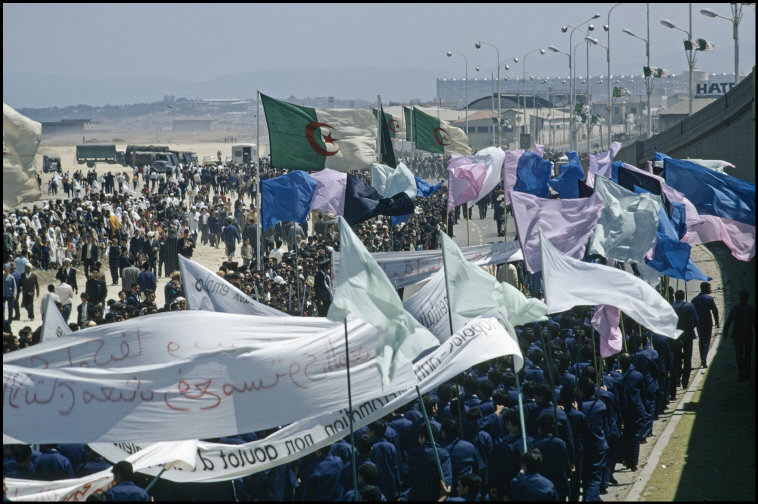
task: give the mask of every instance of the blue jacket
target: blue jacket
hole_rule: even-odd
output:
[[[712,328],[714,320],[717,325],[719,321],[719,314],[715,303],[712,297],[704,292],[692,298],[691,304],[694,306],[698,316],[698,325],[701,329]],[[711,318],[711,314],[713,314],[713,319]]]
[[[343,495],[344,491],[340,479],[343,466],[342,460],[337,456],[327,455],[316,461],[309,467],[308,472],[302,479],[303,485],[302,501],[336,501]]]
[[[133,501],[144,502],[149,502],[150,500],[149,496],[146,491],[131,481],[128,480],[122,481],[103,493],[110,501],[135,502]]]
[[[571,470],[571,464],[566,444],[562,439],[556,437],[551,433],[547,433],[542,435],[534,440],[532,447],[540,450],[543,456],[543,463],[539,473],[552,481],[555,487],[561,501],[565,501],[569,494],[570,490],[568,478]]]
[[[431,443],[427,443],[422,446],[417,444],[410,452],[408,462],[412,469],[409,474],[410,484],[410,490],[408,496],[409,501],[436,501],[440,496],[440,478],[434,453]],[[452,471],[450,455],[446,449],[437,446],[437,452],[443,473],[446,486],[452,486]]]
[[[454,494],[457,490],[457,486],[460,476],[470,473],[474,473],[479,474],[480,469],[484,466],[485,461],[481,457],[473,444],[457,437],[453,439],[446,439],[442,441],[440,446],[449,452],[451,458],[452,482],[452,487]]]
[[[56,480],[69,479],[74,477],[74,473],[72,465],[68,459],[56,450],[51,450],[42,453],[34,462],[36,472],[39,479],[50,481]]]
[[[645,393],[645,381],[643,375],[638,371],[634,369],[633,363],[623,374],[624,379],[623,384],[623,392],[621,405],[624,418],[625,426],[630,427],[648,415],[644,405],[643,400]]]
[[[558,501],[559,497],[554,484],[548,479],[537,472],[528,474],[520,473],[510,481],[509,488],[509,498],[513,501]]]
[[[698,316],[693,304],[685,301],[675,301],[672,305],[679,318],[677,325],[677,329],[680,329],[685,333],[680,337],[685,338],[696,339],[695,328],[698,323]]]
[[[585,400],[581,401],[580,407],[586,418],[588,426],[588,434],[586,438],[585,452],[594,458],[603,453],[609,448],[606,436],[610,429],[610,419],[608,410],[604,401],[594,395]]]
[[[377,485],[388,500],[394,501],[400,489],[400,471],[399,467],[400,461],[395,445],[385,439],[381,439],[373,444],[370,455],[371,461],[379,468],[379,481]]]

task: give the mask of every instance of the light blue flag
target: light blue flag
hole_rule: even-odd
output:
[[[372,163],[370,167],[371,171],[371,186],[374,187],[381,196],[387,198],[394,196],[399,193],[404,192],[408,195],[410,199],[414,199],[417,194],[416,182],[414,176],[404,163],[400,162],[396,169],[379,163]]]
[[[350,314],[356,315],[377,330],[379,336],[376,346],[376,357],[377,367],[384,385],[389,385],[398,369],[409,364],[424,351],[439,344],[438,339],[405,310],[397,293],[387,276],[352,230],[344,218],[339,217],[339,226],[341,262],[336,279],[335,295],[327,315],[329,320],[342,322]]]
[[[596,254],[623,262],[636,263],[642,261],[643,257],[656,243],[660,198],[650,194],[637,194],[624,188],[602,176],[595,175],[595,192],[602,200],[604,206],[589,245],[589,254]]]

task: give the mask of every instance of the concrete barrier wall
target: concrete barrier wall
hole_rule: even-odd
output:
[[[736,169],[727,169],[726,173],[749,182],[755,183],[755,143],[756,139],[755,118],[755,73],[753,68],[753,72],[729,92],[705,108],[683,121],[647,140],[641,141],[625,146],[620,150],[615,159],[641,167],[654,157],[654,147],[674,158],[722,159],[736,165]]]

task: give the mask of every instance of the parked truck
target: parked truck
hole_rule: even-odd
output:
[[[61,172],[61,161],[60,156],[54,155],[43,155],[43,173],[54,172]]]
[[[115,144],[83,144],[76,146],[76,164],[86,164],[89,168],[93,168],[96,162],[110,164],[124,164],[124,152],[116,150]]]

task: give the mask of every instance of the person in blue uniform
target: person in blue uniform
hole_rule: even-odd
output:
[[[539,472],[543,461],[543,457],[539,449],[533,448],[526,453],[523,458],[523,471],[511,480],[509,486],[509,499],[513,501],[559,501],[558,494],[553,483]]]
[[[541,413],[537,420],[538,434],[531,446],[535,449],[539,449],[543,456],[543,464],[540,470],[541,474],[553,482],[560,501],[565,501],[568,497],[570,492],[569,477],[572,469],[566,444],[561,438],[554,436],[555,426],[555,417],[550,413]]]
[[[56,445],[51,444],[41,445],[41,453],[34,463],[38,479],[42,480],[51,481],[56,480],[69,479],[74,477],[74,472],[73,467],[69,460],[56,450]]]
[[[449,452],[440,446],[436,446],[437,454],[445,480],[441,482],[433,447],[426,428],[419,429],[418,443],[409,453],[408,462],[411,469],[409,473],[410,487],[407,497],[409,501],[436,501],[442,493],[442,484],[452,486],[452,470]],[[439,428],[432,423],[431,428],[434,439],[439,439]]]
[[[701,362],[701,367],[707,368],[707,355],[709,350],[713,327],[719,327],[719,313],[714,300],[711,296],[711,284],[703,281],[700,285],[700,294],[694,297],[691,302],[697,312],[698,318],[697,330],[699,354]]]
[[[150,498],[147,492],[132,481],[133,475],[133,467],[131,463],[127,461],[121,461],[112,467],[113,479],[116,484],[104,493],[104,497],[109,501],[138,502],[149,502]]]
[[[495,440],[493,451],[492,464],[489,472],[493,475],[490,482],[490,494],[494,500],[501,500],[506,497],[509,483],[519,472],[524,451],[524,445],[520,425],[519,411],[517,408],[505,409],[499,405],[494,413],[502,418],[502,422],[508,434]],[[531,446],[533,442],[533,437],[526,435],[527,446]]]
[[[578,409],[577,396],[577,391],[576,387],[564,386],[560,389],[560,403],[567,415],[571,424],[574,443],[575,456],[574,469],[571,473],[571,477],[570,484],[571,490],[569,498],[572,501],[578,501],[582,484],[585,448],[584,446],[589,434],[589,425],[585,414]]]
[[[726,341],[730,335],[735,347],[735,353],[738,370],[738,382],[746,382],[750,376],[750,368],[752,356],[752,349],[756,319],[755,307],[748,305],[749,294],[746,290],[739,293],[740,303],[731,308],[724,325],[723,337]]]
[[[580,408],[587,420],[589,430],[584,447],[583,478],[584,499],[588,502],[599,501],[604,477],[607,467],[606,455],[609,446],[606,439],[606,433],[609,429],[609,413],[605,403],[596,393],[599,389],[591,378],[585,376],[579,381]]]
[[[623,380],[622,408],[624,425],[623,432],[623,454],[624,464],[632,471],[636,471],[639,458],[639,448],[640,442],[644,435],[647,414],[643,400],[645,393],[645,384],[643,375],[633,367],[631,356],[624,351],[619,358],[622,370]]]
[[[676,353],[676,359],[674,367],[674,371],[679,373],[680,381],[682,388],[686,390],[689,383],[691,368],[693,341],[696,337],[695,329],[698,323],[698,316],[693,304],[685,301],[685,292],[679,289],[675,293],[675,301],[672,305],[678,316],[677,328],[684,332],[678,339],[679,344]],[[679,383],[675,380],[671,387],[675,388]]]
[[[315,452],[316,460],[310,465],[301,479],[303,487],[303,491],[301,500],[306,501],[337,501],[343,494],[343,487],[340,481],[341,474],[343,467],[342,460],[337,456],[329,455],[329,451],[328,447],[323,447]]]
[[[652,435],[654,412],[655,414],[656,395],[658,391],[658,378],[660,371],[658,365],[658,356],[656,351],[649,347],[642,347],[645,342],[639,333],[634,333],[629,337],[628,344],[628,349],[632,359],[632,363],[637,371],[643,375],[645,383],[645,393],[642,399],[647,413],[644,432],[641,442],[644,443],[646,438]]]
[[[457,418],[449,417],[442,420],[442,438],[440,441],[440,446],[449,452],[451,460],[452,480],[453,495],[457,496],[457,488],[459,479],[462,475],[470,473],[478,473],[483,466],[484,462],[473,444],[465,440],[458,437],[459,428]]]

